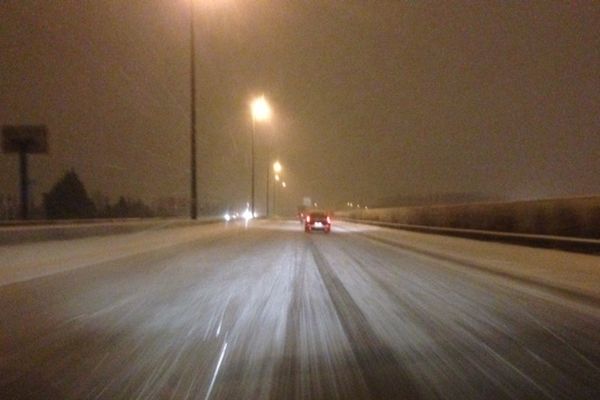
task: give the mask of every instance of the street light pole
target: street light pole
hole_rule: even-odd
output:
[[[190,93],[191,99],[191,118],[190,147],[191,151],[190,158],[190,216],[193,220],[197,219],[197,193],[196,170],[196,90],[195,67],[195,45],[194,16],[194,0],[190,0],[190,64],[191,78],[190,76],[191,89]]]
[[[278,214],[277,211],[277,195],[278,185],[279,183],[277,178],[274,183],[273,196],[273,213],[276,218]]]
[[[279,174],[282,170],[282,166],[280,162],[276,160],[273,164],[273,170],[275,174],[274,179],[275,179],[273,191],[273,211],[274,215],[277,215],[276,202],[276,198],[277,186],[279,182]],[[267,204],[268,202],[268,196],[269,182],[267,182]],[[269,177],[270,173],[270,164],[267,173],[268,173],[267,177]]]
[[[254,99],[251,104],[252,124],[252,158],[251,199],[251,204],[252,218],[255,214],[255,141],[256,121],[264,121],[269,119],[271,115],[271,110],[269,105],[263,96]],[[267,210],[268,212],[268,205]]]
[[[287,186],[286,182],[284,181],[282,181],[281,184],[282,189],[281,190],[281,196],[280,196],[283,200],[283,194],[285,193],[284,190]]]
[[[252,172],[251,183],[251,205],[252,219],[255,215],[255,133],[256,117],[254,111],[252,114],[252,149],[251,162],[252,166],[251,168]]]
[[[269,218],[269,198],[270,174],[271,176],[270,171],[271,167],[270,162],[270,146],[268,140],[267,142],[267,166],[266,187],[266,217]]]

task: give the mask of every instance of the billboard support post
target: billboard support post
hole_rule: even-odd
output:
[[[48,152],[48,139],[47,141],[48,132],[46,127],[42,125],[27,125],[13,126],[7,125],[2,127],[2,150],[6,153],[19,153],[20,191],[20,217],[24,220],[28,219],[29,215],[29,190],[28,163],[27,154],[44,154]]]

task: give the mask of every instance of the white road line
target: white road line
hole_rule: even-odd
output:
[[[225,342],[218,361],[217,365],[210,384],[207,393],[204,400],[208,400],[209,398],[215,382],[221,365],[223,359],[227,348],[227,342]]]
[[[222,317],[221,320],[219,323],[218,328],[216,333],[216,337],[218,337],[220,333],[222,325]]]

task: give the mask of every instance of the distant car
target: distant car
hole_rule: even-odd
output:
[[[329,233],[331,229],[331,217],[326,213],[322,211],[310,211],[305,214],[304,224],[305,228],[305,232],[309,233],[313,230],[322,230],[326,233]]]

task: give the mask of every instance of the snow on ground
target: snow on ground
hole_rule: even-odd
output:
[[[600,299],[600,256],[557,250],[486,241],[481,241],[457,237],[422,233],[370,226],[359,224],[346,223],[342,225],[350,232],[358,232],[375,239],[381,239],[388,243],[395,243],[408,249],[415,249],[421,252],[457,261],[464,261],[465,265],[475,264],[483,268],[541,283],[547,285],[583,293]]]
[[[468,265],[476,265],[488,270],[525,279],[556,288],[563,288],[600,299],[600,256],[486,241],[480,241],[456,237],[421,233],[350,223],[337,223],[334,227],[334,234],[361,234],[371,238],[419,252]],[[203,240],[225,234],[233,229],[243,229],[243,224],[229,223],[146,230],[133,233],[65,240],[56,240],[5,246],[0,246],[0,286],[77,268],[84,267],[196,240]],[[271,223],[252,221],[254,226],[270,229],[278,229]],[[288,229],[291,225],[281,222],[281,229]]]
[[[152,229],[132,233],[104,236],[96,236],[77,239],[63,240],[56,240],[0,246],[0,286],[78,268],[97,264],[154,250],[220,235],[233,228],[233,224],[211,224],[204,225],[159,229]]]

